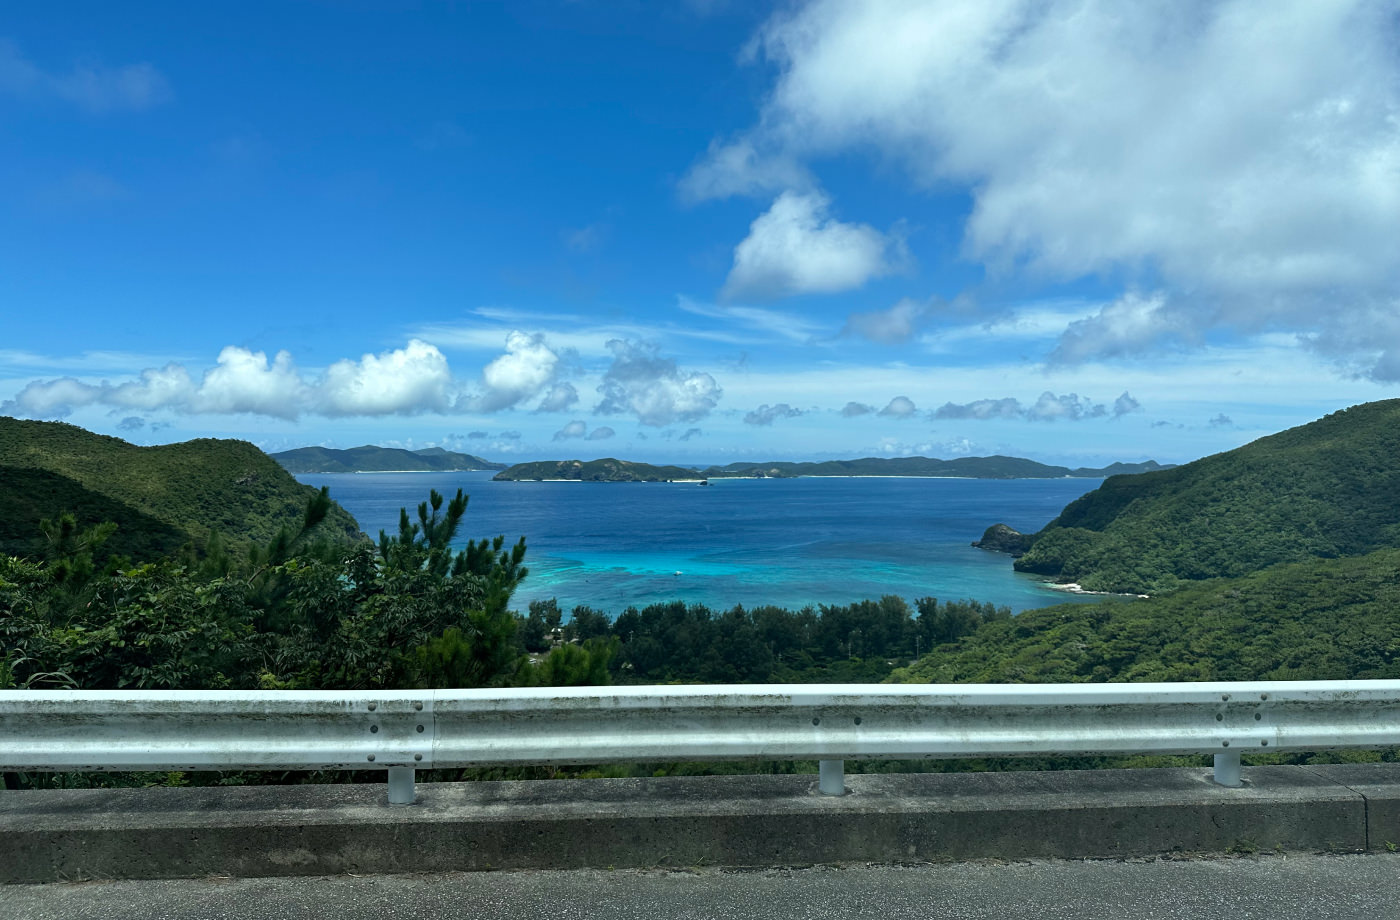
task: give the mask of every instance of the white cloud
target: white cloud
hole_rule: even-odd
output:
[[[786,403],[779,403],[774,405],[765,404],[746,414],[743,419],[744,424],[763,426],[771,426],[777,419],[798,417],[803,414],[802,410],[794,408]]]
[[[1162,293],[1146,298],[1131,292],[1102,308],[1097,315],[1070,323],[1050,356],[1050,362],[1078,363],[1087,359],[1128,355],[1143,350],[1149,346],[1169,339],[1184,340],[1194,338],[1194,331],[1188,317],[1170,310]]]
[[[13,42],[0,39],[0,91],[20,98],[61,100],[96,113],[147,109],[172,99],[170,87],[164,76],[151,64],[145,62],[112,68],[89,62],[78,64],[66,72],[47,72],[26,58]]]
[[[912,417],[917,414],[917,409],[913,401],[904,396],[895,396],[884,408],[879,411],[879,416],[903,419]]]
[[[615,430],[608,426],[599,426],[587,434],[586,439],[592,441],[610,439],[616,435]]]
[[[176,362],[171,362],[160,368],[142,370],[136,381],[130,381],[113,386],[103,383],[101,401],[117,406],[148,410],[171,408],[194,411],[200,388],[194,381],[184,366]],[[223,361],[229,348],[220,352],[219,360]],[[265,365],[265,355],[260,355]]]
[[[1034,421],[1079,420],[1104,417],[1110,410],[1102,404],[1074,394],[1058,395],[1046,390],[1032,406],[1024,406],[1016,398],[982,399],[963,404],[946,403],[933,413],[934,418],[940,420],[975,420],[979,421],[1025,419]],[[1141,404],[1125,390],[1115,401],[1111,411],[1115,419],[1139,410]]]
[[[811,184],[811,174],[792,157],[770,153],[761,156],[749,140],[739,139],[727,144],[712,142],[703,158],[683,177],[678,186],[682,199],[691,202],[736,196],[763,195],[786,189],[803,188]]]
[[[1019,401],[1013,397],[999,399],[980,399],[961,405],[950,402],[946,403],[934,412],[934,418],[939,420],[958,419],[988,420],[993,419],[1020,418],[1024,411]]]
[[[319,387],[320,413],[329,416],[406,414],[426,411],[443,412],[450,407],[454,386],[447,360],[437,347],[413,338],[405,348],[386,351],[380,355],[366,354],[358,361],[342,360],[330,365]]]
[[[614,358],[597,391],[603,396],[595,411],[602,413],[632,413],[645,425],[660,427],[679,421],[695,421],[708,415],[724,392],[709,373],[680,371],[673,360],[661,358],[655,345],[624,340],[612,340],[608,344]]]
[[[1116,398],[1112,410],[1112,414],[1116,418],[1141,410],[1141,403],[1136,399],[1131,396],[1129,392],[1125,391]]]
[[[1072,361],[1107,352],[1094,348],[1099,332],[1117,353],[1150,347],[1164,335],[1199,347],[1202,331],[1218,328],[1318,333],[1319,346],[1356,359],[1362,372],[1400,379],[1400,338],[1381,347],[1348,333],[1353,316],[1393,309],[1400,273],[1392,242],[1400,237],[1400,71],[1393,3],[1376,0],[1222,0],[1210,3],[1146,0],[1127,13],[1117,4],[1079,0],[946,0],[814,0],[785,8],[760,29],[754,47],[779,73],[754,127],[731,143],[715,146],[692,174],[698,186],[719,191],[760,187],[771,162],[800,164],[857,151],[904,165],[916,183],[969,188],[974,202],[964,230],[964,253],[1000,271],[1061,279],[1106,275],[1160,291],[1169,309],[1154,322],[1125,329],[1111,317],[1062,345],[1058,359]],[[769,273],[749,283],[782,290],[785,276]]]
[[[584,438],[587,433],[587,426],[585,422],[581,420],[574,420],[569,422],[562,428],[553,434],[553,440],[558,441],[570,439],[577,439]]]
[[[772,309],[744,306],[723,306],[702,304],[682,296],[677,298],[677,305],[681,310],[696,315],[723,320],[729,323],[771,333],[786,341],[806,344],[821,332],[823,327],[803,317]]]
[[[540,412],[557,412],[564,411],[578,402],[579,396],[577,390],[570,382],[560,382],[553,385],[545,395],[535,411]]]
[[[1025,414],[1028,419],[1035,421],[1048,421],[1063,420],[1076,421],[1088,418],[1102,417],[1107,411],[1104,405],[1095,403],[1088,399],[1073,393],[1058,396],[1047,390],[1039,398],[1035,404],[1027,409]]]
[[[543,336],[513,331],[506,336],[506,353],[491,361],[482,371],[483,392],[467,401],[468,407],[474,411],[490,413],[515,406],[537,395],[553,382],[559,362],[559,355],[546,344]]]
[[[770,209],[752,222],[749,235],[735,248],[733,266],[722,293],[726,299],[772,299],[797,294],[838,292],[859,287],[872,278],[893,273],[907,258],[901,238],[883,234],[868,225],[841,223],[828,215],[830,201],[823,193],[785,191],[773,203]]]
[[[0,409],[34,417],[59,417],[90,404],[146,411],[166,410],[188,414],[249,414],[294,420],[309,413],[332,417],[402,415],[449,410],[454,386],[445,358],[434,346],[414,339],[404,348],[334,363],[321,379],[308,381],[299,373],[289,352],[279,351],[270,361],[265,352],[230,345],[221,350],[213,367],[197,382],[183,365],[175,362],[141,371],[137,378],[116,383],[104,380],[93,384],[72,377],[31,381]]]
[[[848,401],[841,411],[841,415],[846,418],[857,417],[873,413],[877,410],[871,405],[852,401]]]
[[[198,412],[227,413],[251,413],[291,419],[297,418],[308,401],[307,387],[300,377],[288,352],[280,350],[270,362],[264,352],[255,352],[236,346],[226,346],[219,354],[216,366],[208,371],[194,396],[192,408]],[[160,387],[142,387],[143,396],[160,394],[166,391]],[[171,393],[179,385],[175,375],[170,375]],[[162,376],[160,383],[164,385],[168,378]]]
[[[884,344],[900,344],[912,340],[928,323],[934,314],[935,304],[931,301],[920,301],[905,297],[886,310],[853,313],[849,316],[843,334],[860,336],[869,340]]]
[[[82,382],[72,377],[63,377],[48,381],[32,381],[23,387],[14,397],[0,405],[0,413],[21,415],[39,418],[64,418],[75,410],[98,402],[102,394],[102,388]]]

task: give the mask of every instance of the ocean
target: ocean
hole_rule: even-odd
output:
[[[320,488],[323,484],[373,538],[383,529],[396,534],[401,506],[416,520],[416,507],[433,488],[450,498],[459,487],[471,497],[458,541],[504,534],[508,543],[526,537],[529,574],[514,597],[514,606],[523,611],[531,600],[556,598],[565,611],[582,604],[616,617],[628,607],[677,600],[722,610],[730,607],[840,605],[891,594],[905,598],[974,599],[1021,610],[1081,599],[1044,586],[1040,578],[1013,572],[1010,556],[970,547],[988,525],[1001,522],[1026,533],[1040,529],[1071,501],[1102,483],[1096,479],[1010,480],[911,478],[822,478],[713,480],[710,486],[679,483],[492,482],[490,473],[299,474],[297,480]]]

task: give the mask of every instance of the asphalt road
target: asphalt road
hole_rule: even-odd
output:
[[[483,920],[546,917],[556,920],[668,920],[686,918],[753,920],[828,920],[845,917],[875,917],[884,920],[1009,920],[1013,918],[1132,920],[1174,918],[1242,920],[1400,918],[1400,854],[1273,855],[1163,860],[1089,860],[786,869],[667,871],[627,870],[538,871],[391,876],[85,882],[0,887],[0,917],[4,920],[242,920],[448,918]]]

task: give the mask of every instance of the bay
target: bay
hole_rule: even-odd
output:
[[[1039,577],[1013,572],[1010,557],[969,546],[990,524],[1002,522],[1026,533],[1040,529],[1071,501],[1102,483],[1097,479],[999,480],[923,478],[821,478],[716,480],[704,487],[691,483],[493,482],[490,473],[301,474],[298,481],[329,490],[373,538],[382,529],[396,534],[400,507],[409,507],[411,519],[431,488],[449,497],[460,487],[471,497],[458,542],[504,534],[509,544],[525,535],[530,573],[515,595],[514,606],[523,611],[532,600],[556,598],[565,611],[584,604],[615,617],[628,607],[678,600],[721,610],[732,607],[834,605],[890,595],[988,601],[1017,611],[1082,599],[1046,587]]]

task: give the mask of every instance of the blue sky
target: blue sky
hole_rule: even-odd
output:
[[[7,9],[0,40],[0,413],[68,421],[142,444],[211,436],[245,438],[270,451],[308,445],[445,446],[500,460],[606,456],[677,462],[866,456],[1011,454],[1078,465],[1145,459],[1189,461],[1358,402],[1400,396],[1400,30],[1396,4],[1374,0],[1165,0],[1134,5],[1078,0],[724,2],[288,3],[59,3]]]

